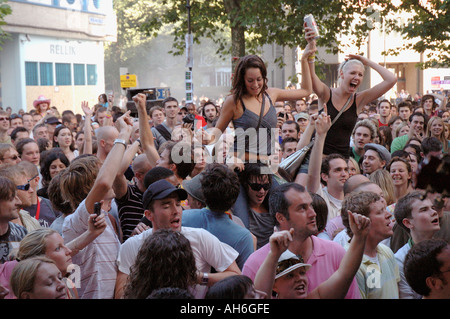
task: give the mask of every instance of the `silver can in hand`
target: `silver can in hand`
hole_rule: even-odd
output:
[[[314,18],[312,15],[313,14],[309,14],[304,17],[304,26],[312,29],[313,32],[314,30],[315,35],[314,39],[318,39],[320,35],[319,36],[319,32],[318,27]]]

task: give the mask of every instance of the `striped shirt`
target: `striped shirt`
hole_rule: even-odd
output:
[[[75,283],[80,299],[112,299],[114,296],[114,291],[117,273],[117,267],[116,262],[120,246],[120,242],[112,224],[109,218],[105,218],[107,226],[103,233],[87,246],[72,258],[73,263],[72,267],[73,271],[69,278]],[[64,242],[67,243],[84,233],[88,228],[89,213],[83,200],[74,213],[67,216],[64,221],[63,226],[63,234]]]
[[[118,214],[121,228],[123,236],[123,241],[125,241],[131,236],[132,232],[138,224],[144,215],[144,210],[142,200],[143,194],[137,186],[138,185],[130,184],[127,187],[127,191],[125,195],[121,198],[117,198],[115,199],[118,209]]]

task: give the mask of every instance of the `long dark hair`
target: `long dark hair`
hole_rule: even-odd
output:
[[[55,137],[56,137],[59,135],[60,131],[64,129],[68,129],[71,134],[72,134],[72,131],[68,127],[61,124],[55,128],[55,130],[53,135],[52,148],[59,147],[59,143],[55,141]],[[75,149],[75,145],[73,135],[70,136],[73,138],[69,148],[73,152]]]
[[[40,171],[42,176],[42,186],[47,187],[52,179],[50,175],[50,167],[53,162],[54,161],[58,159],[67,167],[70,165],[70,162],[66,156],[60,148],[53,148],[52,150],[46,151],[45,156],[42,162]],[[41,157],[42,159],[42,155],[41,153]]]
[[[182,233],[165,229],[161,229],[153,232],[153,234],[146,238],[139,250],[135,263],[131,268],[130,278],[125,290],[124,297],[130,299],[146,299],[154,290],[166,287],[187,289],[195,284],[197,280],[195,258],[189,241]]]
[[[232,87],[231,92],[235,103],[241,99],[243,95],[247,93],[244,79],[247,69],[252,68],[258,68],[261,72],[264,82],[264,84],[260,94],[264,94],[268,87],[267,84],[267,70],[265,65],[263,61],[259,56],[255,55],[248,55],[241,58],[238,63],[235,70],[234,75],[232,82]]]

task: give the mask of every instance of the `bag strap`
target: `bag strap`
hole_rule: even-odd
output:
[[[166,128],[163,124],[161,124],[155,127],[155,128],[167,141],[171,139],[171,134]]]
[[[353,96],[353,94],[351,94],[344,106],[342,108],[337,115],[333,120],[331,124],[331,126],[334,124],[341,115],[346,109],[351,101]]]
[[[265,94],[263,94],[261,109],[258,125],[257,124],[256,130],[258,130],[261,124],[264,112],[265,106]]]

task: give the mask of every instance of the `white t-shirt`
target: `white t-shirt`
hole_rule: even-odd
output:
[[[200,228],[182,227],[181,232],[190,242],[196,262],[197,271],[210,273],[212,266],[217,272],[221,272],[227,269],[235,260],[239,256],[238,252],[228,245],[222,242],[216,237],[207,231]],[[147,237],[151,236],[153,229],[149,229],[140,234],[129,238],[121,245],[117,262],[119,271],[129,276],[131,267],[135,262],[140,247]],[[206,292],[206,286],[197,285],[194,292],[195,298],[203,298]]]

